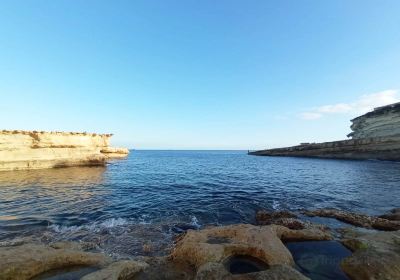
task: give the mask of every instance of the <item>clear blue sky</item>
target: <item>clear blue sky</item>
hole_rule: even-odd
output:
[[[173,1],[83,1],[1,0],[0,6],[0,128],[9,129],[80,131],[114,133],[113,144],[132,148],[203,149],[252,149],[289,145],[307,141],[324,141],[344,138],[349,131],[350,119],[359,113],[358,109],[365,102],[379,105],[382,100],[398,100],[400,85],[400,1],[358,1],[348,0],[326,1],[234,1],[189,0]],[[389,89],[389,97],[380,94]]]

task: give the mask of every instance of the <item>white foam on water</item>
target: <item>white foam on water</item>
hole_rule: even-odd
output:
[[[49,229],[57,233],[69,233],[84,230],[96,232],[100,231],[101,229],[118,227],[126,225],[130,222],[129,221],[125,219],[121,218],[112,218],[106,220],[102,222],[94,222],[90,224],[79,226],[69,226],[54,224],[48,226]]]
[[[202,227],[201,226],[196,216],[192,216],[190,224],[195,227],[198,228]]]
[[[275,210],[279,210],[280,206],[280,203],[278,201],[274,200],[273,199],[272,208]]]
[[[151,224],[151,221],[149,219],[149,215],[145,214],[142,214],[139,219],[139,224],[143,225],[147,225]]]
[[[100,224],[100,227],[107,228],[111,228],[121,226],[128,224],[128,221],[126,219],[120,218],[114,219],[116,218],[112,218],[105,221]]]
[[[80,230],[85,227],[83,226],[65,226],[56,224],[52,224],[47,227],[55,232],[60,233],[74,232]]]

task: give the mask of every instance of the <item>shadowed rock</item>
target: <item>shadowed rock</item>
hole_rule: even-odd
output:
[[[394,221],[400,221],[400,208],[394,208],[396,209],[392,209],[389,213],[379,216],[381,218]]]
[[[101,254],[89,253],[80,251],[73,249],[55,249],[48,246],[32,244],[24,244],[24,245],[9,247],[0,247],[0,280],[17,279],[22,280],[31,278],[47,271],[68,267],[77,266],[100,266],[105,264],[110,261],[108,258]]]
[[[309,279],[293,268],[293,267],[285,265],[277,265],[273,266],[268,269],[263,271],[243,274],[239,274],[233,275],[227,271],[223,264],[217,263],[207,263],[199,268],[195,279],[198,280],[305,280]]]

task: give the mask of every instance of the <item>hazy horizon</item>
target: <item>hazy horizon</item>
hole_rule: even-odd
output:
[[[0,129],[83,131],[99,133],[113,133],[112,144],[140,150],[250,150],[293,145],[303,142],[319,142],[345,139],[350,130],[350,120],[376,107],[400,101],[400,32],[399,1],[290,1],[148,1],[7,1],[0,2]]]

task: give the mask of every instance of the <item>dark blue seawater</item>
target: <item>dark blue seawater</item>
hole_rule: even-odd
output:
[[[400,205],[400,164],[392,162],[328,160],[297,158],[248,156],[245,151],[132,151],[127,159],[113,162],[106,167],[87,167],[9,172],[0,172],[0,241],[7,242],[21,238],[37,239],[42,241],[69,240],[81,240],[95,243],[106,252],[119,256],[130,256],[143,253],[143,245],[148,245],[158,254],[164,254],[171,244],[174,235],[188,228],[196,228],[209,224],[220,225],[243,222],[254,222],[255,211],[261,208],[294,210],[306,208],[332,207],[372,214],[379,214]]]

